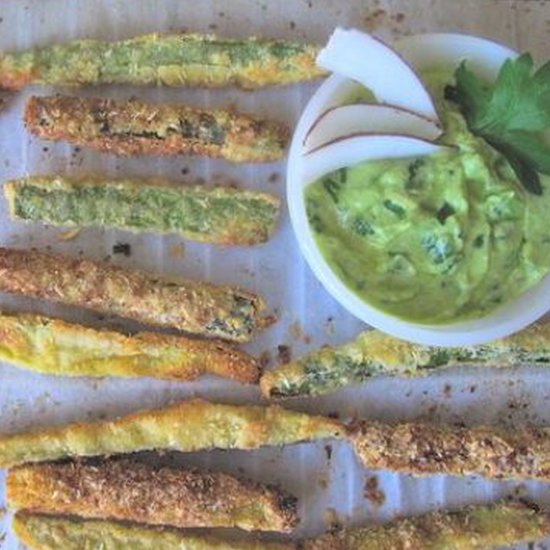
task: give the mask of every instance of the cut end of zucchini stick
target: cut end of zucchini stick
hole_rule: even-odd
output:
[[[205,374],[213,374],[244,383],[255,383],[259,375],[259,364],[254,358],[230,344],[219,340],[202,340],[148,332],[126,335],[112,331],[95,329],[42,316],[26,314],[0,314],[0,359],[24,368],[45,374],[58,376],[109,377],[147,377],[178,381],[193,380]]]
[[[289,136],[287,128],[275,122],[246,115],[222,110],[192,108],[188,106],[145,103],[136,99],[117,101],[109,99],[62,96],[39,97],[33,95],[27,102],[24,115],[25,125],[29,131],[40,138],[56,141],[60,140],[108,153],[125,156],[158,155],[164,156],[185,155],[219,158],[238,163],[276,162],[283,159]]]
[[[268,240],[274,231],[278,217],[280,200],[269,194],[225,187],[210,188],[202,186],[182,186],[159,181],[121,180],[101,180],[92,176],[76,180],[60,176],[31,176],[5,182],[4,192],[12,218],[26,221],[39,222],[65,227],[110,227],[139,232],[150,232],[162,234],[177,234],[187,239],[211,244],[248,246],[260,244]]]

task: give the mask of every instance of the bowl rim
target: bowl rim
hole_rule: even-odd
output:
[[[423,324],[405,321],[384,312],[365,302],[346,286],[327,263],[316,244],[307,219],[303,194],[304,183],[300,176],[303,138],[313,122],[326,109],[337,104],[346,93],[357,84],[337,74],[332,74],[322,83],[306,105],[295,129],[290,147],[287,166],[287,200],[292,228],[300,249],[313,273],[330,295],[351,314],[369,325],[398,338],[421,344],[441,346],[465,346],[479,344],[507,336],[524,328],[544,315],[550,308],[550,274],[546,275],[538,284],[482,318],[437,325]],[[494,78],[505,59],[516,57],[517,52],[495,41],[472,35],[457,33],[428,33],[406,36],[393,44],[407,62],[418,67],[420,61],[413,56],[424,56],[421,67],[441,65],[443,57],[449,63],[455,63],[474,54],[478,57],[473,58],[474,70]],[[485,51],[483,61],[479,60],[479,50]]]

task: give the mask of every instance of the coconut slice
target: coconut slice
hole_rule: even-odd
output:
[[[387,105],[371,104],[342,105],[329,109],[317,118],[304,138],[304,148],[306,152],[313,150],[326,143],[354,134],[372,133],[381,134],[395,134],[406,135],[430,141],[437,139],[441,133],[441,128],[433,121],[406,110]]]
[[[333,140],[311,151],[302,157],[302,176],[305,183],[310,183],[329,173],[341,168],[350,167],[361,162],[386,159],[417,157],[423,156],[450,149],[446,146],[440,146],[425,140],[409,136],[392,134],[357,134]]]
[[[439,119],[432,100],[420,79],[414,71],[398,53],[380,40],[358,30],[337,28],[332,35],[326,47],[321,50],[317,57],[317,64],[325,69],[355,80],[359,82],[372,91],[378,101],[409,110],[439,123]]]

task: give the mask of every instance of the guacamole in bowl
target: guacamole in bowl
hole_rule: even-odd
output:
[[[363,321],[394,336],[427,345],[474,345],[509,335],[535,321],[550,309],[550,231],[545,228],[546,212],[550,206],[550,177],[540,176],[541,194],[530,193],[522,186],[506,158],[483,139],[471,134],[458,106],[444,98],[444,89],[463,59],[476,74],[492,83],[505,60],[518,56],[513,50],[481,38],[457,34],[431,34],[406,37],[394,45],[421,76],[434,100],[444,130],[437,142],[449,145],[444,151],[424,157],[370,161],[342,168],[315,181],[304,181],[303,140],[318,117],[329,109],[362,98],[357,83],[334,73],[324,82],[305,108],[292,140],[287,171],[287,197],[292,225],[303,255],[322,285],[342,306]]]
[[[481,317],[537,284],[550,270],[550,229],[546,222],[546,212],[550,212],[550,176],[541,176],[542,194],[538,195],[526,191],[505,158],[483,139],[471,133],[457,105],[444,98],[444,90],[453,80],[454,68],[425,70],[420,75],[435,102],[444,131],[438,142],[449,146],[447,151],[417,158],[368,161],[333,172],[308,185],[305,190],[307,217],[316,242],[325,260],[350,290],[367,303],[398,318],[426,324],[437,324]]]

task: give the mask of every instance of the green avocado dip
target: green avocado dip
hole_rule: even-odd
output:
[[[542,196],[528,193],[522,186],[505,158],[484,141],[471,133],[457,107],[443,99],[444,85],[452,79],[449,72],[439,71],[422,75],[434,98],[445,130],[439,142],[453,146],[449,151],[426,157],[364,162],[329,174],[309,185],[305,192],[308,219],[321,253],[339,278],[365,302],[396,317],[424,324],[435,324],[483,316],[536,284],[550,269],[550,177],[541,175]]]

